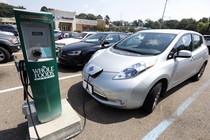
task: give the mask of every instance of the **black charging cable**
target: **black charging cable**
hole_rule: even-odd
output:
[[[85,105],[86,101],[86,96],[87,92],[86,91],[83,97],[83,102],[82,109],[84,118],[84,122],[80,132],[72,137],[70,138],[73,138],[77,136],[83,132],[85,128],[86,124],[87,117],[86,116],[85,106],[86,104]],[[88,89],[88,84],[90,75],[89,74],[87,80],[87,84],[85,88],[87,91]]]
[[[19,67],[20,77],[24,90],[24,100],[27,100],[27,102],[29,110],[30,116],[32,123],[33,126],[38,139],[38,140],[42,140],[40,138],[34,122],[32,115],[31,107],[29,101],[29,96],[32,100],[34,98],[29,94],[28,89],[28,84],[29,86],[28,80],[28,76],[26,71],[25,68],[24,64],[25,64],[24,60],[20,60],[19,63]]]
[[[86,125],[86,114],[85,110],[86,96],[88,88],[88,84],[90,75],[88,75],[86,89],[85,87],[86,91],[83,98],[83,111],[84,119],[84,123],[82,128],[82,132],[83,131]]]

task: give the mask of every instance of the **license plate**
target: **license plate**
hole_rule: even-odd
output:
[[[92,85],[87,82],[88,81],[83,80],[83,88],[87,90],[86,91],[90,94],[92,94],[93,91],[91,90],[93,89]]]

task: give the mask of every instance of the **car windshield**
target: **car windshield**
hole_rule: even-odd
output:
[[[107,34],[103,33],[97,33],[92,35],[91,35],[84,39],[83,42],[92,43],[100,43],[106,38]]]
[[[163,52],[168,46],[175,37],[176,36],[175,34],[161,33],[142,33],[140,32],[133,35],[122,41],[118,44],[113,47],[116,49],[118,49],[131,52],[134,53],[145,55],[157,55]]]
[[[54,36],[55,38],[60,36],[62,33],[60,32],[56,32],[58,33],[54,33]]]
[[[88,33],[81,33],[77,34],[74,38],[79,39],[83,39],[87,34]]]

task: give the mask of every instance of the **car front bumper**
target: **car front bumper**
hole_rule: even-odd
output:
[[[113,80],[113,78],[118,73],[102,72],[98,77],[94,78],[93,78],[83,71],[83,87],[93,98],[102,103],[106,105],[124,109],[132,109],[141,107],[143,104],[149,89],[143,82],[144,81],[139,81],[134,78],[133,79],[119,80]]]
[[[17,52],[21,49],[20,46],[20,44],[14,44],[10,46],[10,49],[12,53]]]
[[[78,56],[72,56],[74,57],[66,55],[61,55],[59,52],[58,54],[58,62],[64,65],[76,66],[80,66],[84,65],[80,62],[81,60],[82,59]]]

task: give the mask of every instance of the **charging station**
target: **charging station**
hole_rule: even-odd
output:
[[[40,122],[46,122],[51,120],[59,116],[62,112],[61,108],[61,104],[60,91],[58,79],[58,72],[54,44],[52,15],[47,13],[43,14],[31,13],[15,10],[15,16],[17,21],[17,25],[22,48],[22,50],[25,62],[25,66],[28,74],[31,88],[34,99],[35,106],[37,113],[38,118]]]
[[[15,17],[19,34],[24,60],[24,67],[19,71],[25,71],[28,78],[21,78],[23,85],[25,94],[27,88],[22,80],[22,79],[29,80],[34,102],[31,104],[35,106],[36,114],[39,121],[34,124],[44,123],[39,125],[40,129],[49,129],[46,135],[45,134],[41,134],[45,139],[48,135],[48,139],[54,138],[59,139],[60,137],[51,136],[50,133],[56,134],[61,133],[61,137],[63,138],[73,134],[69,134],[66,128],[72,128],[72,124],[78,128],[69,129],[73,132],[78,132],[81,130],[79,117],[75,115],[76,114],[70,110],[74,110],[68,105],[66,100],[62,101],[61,102],[60,91],[58,76],[58,71],[56,59],[55,43],[54,39],[53,18],[52,13],[42,12],[33,12],[24,10],[14,9]],[[68,120],[73,116],[74,121]],[[32,118],[26,117],[30,120],[34,120]],[[52,129],[53,133],[49,131]],[[23,109],[26,105],[23,105]],[[54,129],[51,127],[57,127]],[[28,113],[24,114],[27,116]],[[43,133],[43,131],[39,133]]]

